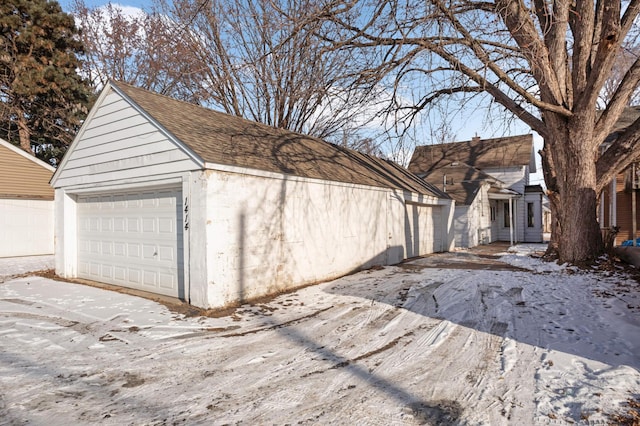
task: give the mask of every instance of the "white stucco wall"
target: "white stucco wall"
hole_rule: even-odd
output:
[[[284,176],[257,176],[221,171],[207,171],[206,183],[192,184],[192,199],[196,189],[203,191],[207,201],[205,217],[199,217],[200,224],[192,222],[192,236],[201,225],[205,234],[207,301],[208,307],[220,307],[303,285],[337,277],[358,269],[378,264],[392,264],[403,260],[411,250],[407,248],[406,221],[408,215],[405,201],[409,196],[386,189]],[[428,221],[418,227],[422,233],[430,227],[439,226],[443,239],[438,250],[446,250],[451,245],[445,228],[451,223],[451,209],[448,200],[443,207],[436,204],[440,201],[434,197],[423,201],[442,211],[438,225]],[[192,262],[197,248],[192,247]],[[192,277],[192,293],[196,284]]]
[[[48,200],[6,199],[0,199],[0,253],[0,257],[9,257],[54,254],[54,201]]]
[[[470,205],[456,205],[455,209],[454,218],[455,247],[467,248],[474,247],[480,244],[486,244],[494,241],[497,236],[492,230],[491,215],[489,198],[487,192],[490,186],[487,184],[481,186],[473,201]]]
[[[474,222],[470,215],[472,210],[469,205],[461,205],[455,207],[454,216],[454,224],[453,226],[455,238],[455,247],[460,248],[464,248],[473,247],[473,243],[470,239],[471,228]]]

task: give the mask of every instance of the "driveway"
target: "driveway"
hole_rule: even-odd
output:
[[[223,318],[186,316],[152,300],[93,287],[31,276],[5,280],[0,286],[0,423],[13,424],[381,424],[559,424],[604,423],[626,412],[628,401],[640,395],[640,296],[637,285],[620,270],[586,272],[542,262],[527,255],[541,247],[523,247],[498,259],[486,253],[466,252],[429,256],[397,266],[362,272],[286,294],[264,303],[242,306]]]

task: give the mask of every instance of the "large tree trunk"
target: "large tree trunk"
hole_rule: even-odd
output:
[[[603,253],[604,248],[597,216],[597,205],[595,155],[597,150],[592,142],[592,129],[588,124],[590,116],[571,120],[565,124],[566,132],[561,130],[553,134],[549,143],[553,157],[554,171],[556,177],[550,198],[557,222],[552,231],[552,242],[556,245],[559,261],[575,264],[584,264],[592,261]]]

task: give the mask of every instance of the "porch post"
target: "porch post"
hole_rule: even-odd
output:
[[[509,203],[510,233],[510,243],[513,247],[514,243],[514,227],[513,206],[513,198],[509,197]]]

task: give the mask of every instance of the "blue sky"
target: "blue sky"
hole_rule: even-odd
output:
[[[484,111],[472,111],[470,108],[469,111],[464,111],[462,115],[456,115],[451,117],[450,127],[456,141],[461,141],[468,140],[477,135],[483,138],[490,138],[514,135],[533,133],[534,137],[535,151],[542,149],[542,139],[527,126],[521,122],[514,123],[506,130],[501,126],[488,126],[485,120],[485,115]],[[127,0],[117,1],[110,2],[123,6],[135,7],[143,9],[148,9],[151,5],[151,0]],[[536,161],[538,165],[538,173],[531,175],[531,184],[544,184],[541,172],[540,156],[536,154]],[[109,0],[83,0],[88,7],[94,7],[103,5],[109,3]],[[58,0],[63,10],[69,13],[74,0]],[[416,136],[423,135],[426,143],[429,138],[429,132],[419,126],[415,132]]]
[[[127,0],[125,1],[113,1],[110,3],[126,6],[138,7],[143,9],[148,7],[152,3],[148,0]],[[100,6],[110,2],[106,0],[84,0],[84,3],[89,7]],[[75,0],[58,0],[59,3],[64,11],[69,12],[74,1]]]

